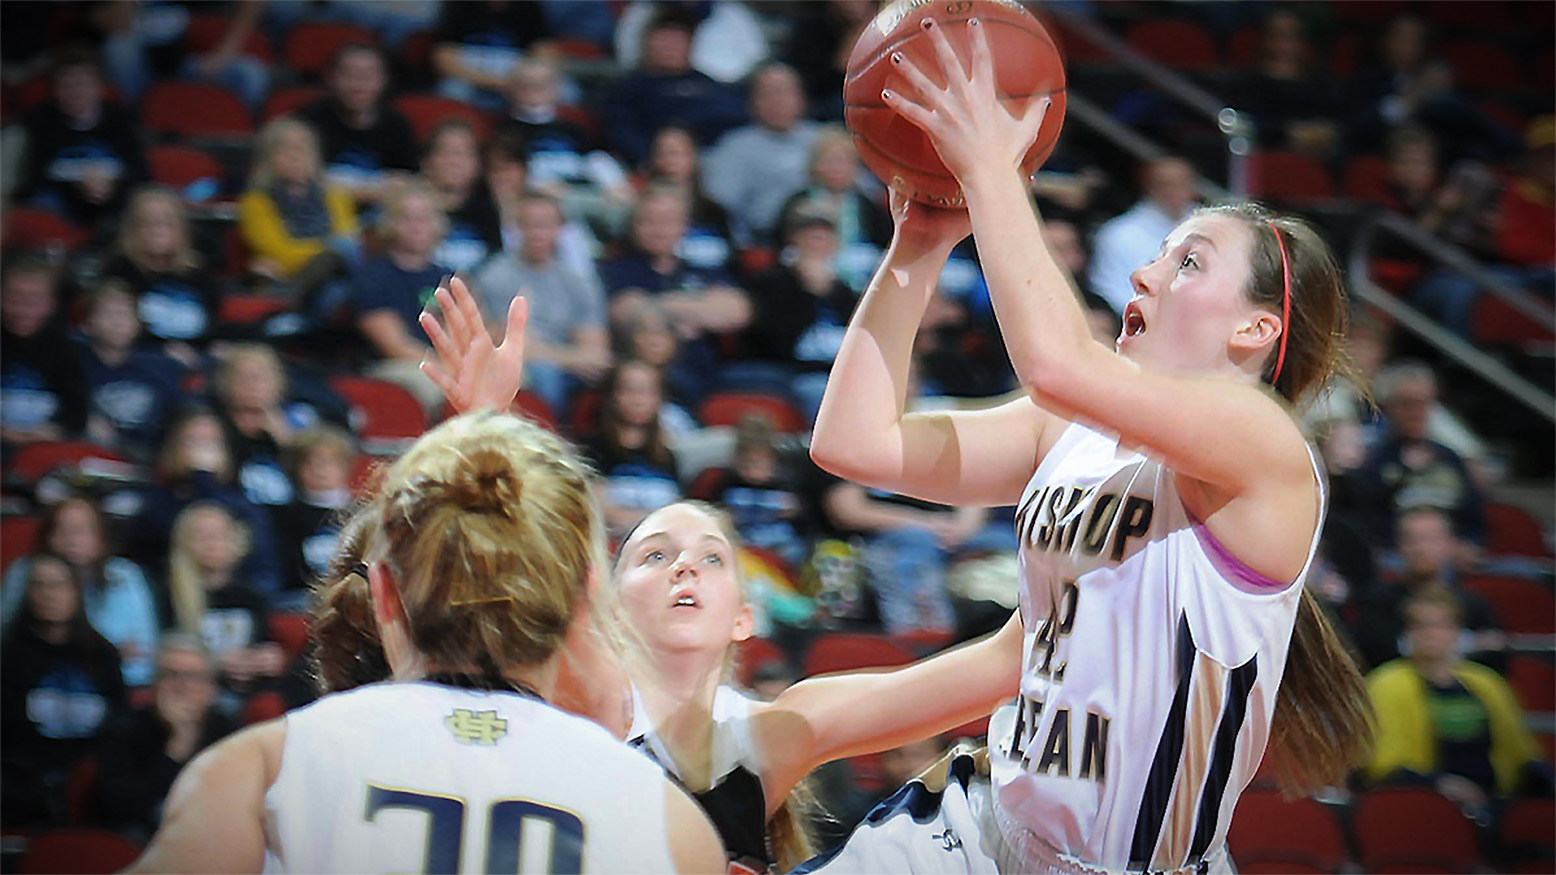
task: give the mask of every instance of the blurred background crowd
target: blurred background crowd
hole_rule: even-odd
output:
[[[311,584],[336,550],[340,513],[371,480],[372,467],[449,412],[418,366],[431,349],[416,319],[451,273],[467,280],[496,332],[515,293],[531,305],[523,411],[575,440],[597,467],[613,534],[680,496],[709,499],[733,514],[760,636],[745,645],[741,681],[764,697],[809,673],[905,661],[996,628],[1016,604],[1017,570],[1010,511],[939,507],[832,479],[809,463],[804,444],[846,323],[892,232],[882,187],[860,164],[842,120],[841,82],[850,47],[878,7],[868,0],[659,2],[272,0],[27,3],[0,1],[0,226],[0,461],[3,465],[0,700],[6,869],[42,866],[45,829],[69,826],[143,840],[179,767],[226,732],[310,700],[305,616]],[[1376,761],[1321,801],[1251,791],[1231,839],[1244,871],[1333,871],[1356,860],[1372,871],[1467,871],[1485,863],[1551,871],[1556,602],[1552,597],[1553,297],[1556,293],[1556,6],[1549,2],[1069,3],[1034,6],[1068,58],[1070,112],[1058,151],[1032,182],[1047,244],[1070,272],[1100,340],[1116,337],[1133,271],[1194,205],[1229,193],[1257,197],[1315,220],[1347,269],[1355,300],[1349,346],[1356,368],[1303,413],[1329,472],[1333,500],[1310,585],[1350,639],[1379,707]],[[915,348],[915,405],[983,404],[1016,389],[970,240],[949,262]],[[816,779],[837,836],[940,749],[939,740],[827,767]]]

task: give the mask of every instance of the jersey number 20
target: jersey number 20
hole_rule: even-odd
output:
[[[549,871],[553,875],[578,875],[581,871],[584,829],[582,821],[571,812],[522,799],[496,801],[490,808],[484,872],[493,875],[518,873],[523,829],[526,820],[543,820],[552,824]],[[374,821],[378,812],[385,809],[412,809],[428,814],[427,842],[422,871],[428,875],[459,872],[463,845],[465,803],[456,798],[370,785],[366,803],[365,818],[370,822]]]

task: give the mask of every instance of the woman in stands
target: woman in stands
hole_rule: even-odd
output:
[[[945,87],[901,55],[891,57],[910,93],[884,92],[886,104],[925,131],[966,194],[966,213],[895,202],[896,236],[855,316],[833,370],[810,450],[822,467],[860,483],[950,504],[1017,505],[1024,579],[1017,618],[1026,634],[960,679],[965,687],[1021,693],[1017,709],[991,727],[995,822],[1006,847],[995,855],[1003,871],[1225,870],[1225,834],[1238,797],[1270,744],[1291,788],[1319,787],[1364,760],[1370,737],[1366,693],[1355,668],[1303,588],[1324,513],[1324,481],[1289,407],[1322,384],[1341,356],[1346,305],[1340,276],[1327,247],[1311,226],[1246,203],[1198,210],[1168,236],[1157,259],[1137,270],[1116,351],[1094,341],[1069,283],[1046,248],[1018,166],[1048,109],[1046,99],[1013,113],[996,99],[991,54],[980,24],[971,21],[971,68],[966,70],[938,25],[925,21]],[[1026,397],[980,412],[903,413],[913,338],[948,252],[972,231],[1007,348]]]
[[[701,811],[658,770],[598,728],[547,703],[556,690],[559,650],[598,590],[603,534],[586,467],[558,438],[516,417],[488,412],[455,418],[425,435],[387,473],[365,558],[373,619],[394,680],[330,696],[278,720],[254,726],[200,755],[181,776],[170,795],[162,828],[135,871],[516,871],[522,861],[550,859],[550,872],[711,872],[723,870],[723,851]]]

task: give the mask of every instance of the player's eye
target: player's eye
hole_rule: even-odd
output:
[[[1187,269],[1199,269],[1199,264],[1196,253],[1190,252],[1185,255],[1180,264],[1180,270]]]
[[[664,561],[667,557],[663,550],[653,550],[644,555],[644,561],[657,563]]]
[[[711,553],[704,557],[704,561],[710,564],[717,565],[722,565],[724,561],[722,556],[716,553]]]

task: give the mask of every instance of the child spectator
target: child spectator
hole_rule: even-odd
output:
[[[513,131],[496,133],[486,147],[486,180],[500,219],[503,251],[516,251],[522,247],[523,234],[519,224],[519,208],[529,191],[526,147],[521,137]],[[556,240],[558,259],[580,275],[587,276],[596,272],[595,255],[598,243],[586,226],[571,218],[566,218]]]
[[[645,299],[633,312],[624,330],[618,333],[617,357],[623,360],[636,359],[652,366],[663,375],[667,395],[674,405],[688,406],[705,396],[717,364],[712,359],[699,357],[699,353],[712,355],[710,350],[698,344],[684,345],[679,343],[668,315],[654,299]],[[687,430],[696,428],[689,415],[685,415]],[[673,433],[680,433],[679,423],[673,426],[667,422]]]
[[[102,280],[88,297],[78,349],[87,386],[89,407],[87,432],[96,442],[117,448],[140,461],[148,461],[160,444],[163,428],[184,397],[179,383],[188,371],[180,362],[160,350],[136,346],[142,329],[132,289],[120,280]]]
[[[438,206],[447,218],[447,228],[433,259],[461,273],[471,273],[502,248],[501,220],[481,169],[481,157],[473,127],[460,120],[449,120],[438,125],[429,137],[422,161],[422,174],[436,192]]]
[[[444,401],[442,393],[421,371],[418,364],[431,353],[431,347],[417,320],[421,312],[431,306],[437,287],[451,272],[448,267],[434,261],[433,255],[444,235],[446,220],[438,206],[436,194],[427,183],[416,180],[395,187],[386,197],[380,223],[385,250],[383,255],[366,260],[353,274],[354,299],[357,310],[357,327],[380,359],[366,368],[368,375],[396,383],[411,391],[429,412],[440,411]]]
[[[728,216],[724,208],[705,194],[701,183],[697,142],[690,129],[677,125],[669,125],[655,132],[645,174],[649,186],[677,191],[690,206],[688,227],[676,254],[695,268],[720,271],[728,265],[732,254],[731,235]]]
[[[151,836],[161,821],[162,807],[176,776],[196,754],[240,728],[236,722],[215,706],[217,693],[216,668],[209,653],[198,637],[180,632],[167,633],[157,646],[155,678],[151,703],[122,714],[103,728],[97,754],[99,764],[94,796],[95,812],[105,824],[140,839]]]
[[[729,514],[743,545],[773,551],[796,568],[809,556],[809,546],[805,536],[808,528],[804,519],[804,503],[781,460],[774,442],[774,430],[770,420],[759,414],[747,414],[738,423],[733,461],[730,468],[714,470],[705,482],[705,493],[696,497],[717,503]]]
[[[294,427],[283,408],[287,385],[285,369],[273,348],[262,344],[236,344],[227,351],[214,380],[216,408],[221,416],[237,470],[236,481],[250,502],[261,507],[285,506],[293,500],[291,486],[281,466],[281,458],[294,433]]]
[[[660,417],[664,386],[660,372],[644,363],[630,360],[617,363],[602,385],[598,424],[594,434],[582,443],[584,451],[601,476],[601,501],[606,523],[613,537],[620,537],[651,512],[680,499],[675,456],[666,443]]]
[[[267,604],[263,596],[246,582],[238,567],[250,544],[236,521],[221,504],[203,501],[191,504],[180,513],[174,525],[168,561],[167,586],[173,605],[174,624],[179,631],[198,636],[217,662],[224,685],[237,693],[252,692],[261,679],[278,677],[286,668],[282,648],[269,640]]]
[[[295,610],[304,606],[315,582],[327,573],[339,541],[341,516],[351,504],[350,477],[357,456],[350,436],[342,430],[328,426],[318,426],[298,433],[287,451],[287,463],[294,498],[291,504],[273,511],[278,545],[282,555],[281,591],[273,603],[278,609]]]
[[[75,765],[92,750],[103,721],[126,701],[118,651],[91,626],[82,605],[82,585],[65,561],[49,554],[37,554],[30,561],[21,608],[7,626],[0,652],[0,729],[6,741],[0,756],[0,792],[9,825],[21,826],[58,824],[64,821],[62,788]]]
[[[836,217],[839,242],[838,264],[839,273],[852,288],[862,292],[892,236],[892,220],[886,210],[857,187],[858,159],[851,135],[842,126],[828,125],[817,131],[809,158],[808,183],[788,199],[781,212],[783,227],[787,228],[795,211],[804,206],[822,206]]]
[[[352,194],[325,181],[317,137],[305,121],[284,117],[270,122],[260,131],[256,143],[256,161],[248,190],[239,201],[239,228],[252,256],[251,267],[257,272],[284,281],[283,293],[292,304],[302,304],[317,313],[326,311],[331,301],[323,288],[357,260],[359,233]]]
[[[26,147],[18,200],[89,227],[118,217],[129,189],[148,177],[136,118],[123,106],[106,100],[98,59],[88,48],[73,46],[59,50],[51,74],[53,88],[51,99],[32,110],[23,121]]]
[[[702,167],[703,184],[707,192],[729,212],[736,242],[746,245],[766,243],[778,237],[781,211],[789,196],[805,185],[812,146],[819,126],[805,117],[805,97],[797,74],[789,66],[773,62],[753,74],[750,87],[750,110],[754,123],[727,133],[708,152]]]
[[[81,595],[88,622],[119,650],[125,685],[142,686],[151,681],[152,655],[160,625],[155,601],[140,567],[128,559],[111,554],[102,512],[93,499],[72,496],[50,507],[44,514],[33,554],[48,554],[66,563],[81,585]],[[5,572],[0,621],[10,623],[23,603],[32,558],[20,557]]]
[[[162,185],[147,185],[136,190],[130,197],[118,238],[118,253],[104,267],[104,276],[124,281],[135,295],[137,312],[148,334],[188,366],[194,367],[198,358],[190,344],[203,345],[216,325],[219,306],[219,293],[206,276],[192,242],[187,211],[179,195]]]
[[[328,182],[352,193],[359,205],[376,202],[382,195],[386,184],[397,172],[416,173],[419,153],[409,122],[384,99],[390,76],[382,50],[370,44],[355,42],[342,45],[334,55],[326,79],[328,96],[299,110],[298,116],[312,126],[318,135]]]
[[[540,4],[515,0],[481,0],[477,2],[443,3],[434,36],[433,65],[439,77],[438,91],[444,95],[492,112],[502,107],[508,82],[520,60],[531,54],[550,55],[549,26]]]
[[[517,206],[517,218],[522,238],[520,249],[495,255],[473,278],[474,289],[491,324],[502,324],[514,295],[522,294],[528,302],[524,375],[530,389],[538,393],[555,411],[563,411],[572,392],[580,385],[593,385],[611,364],[604,293],[593,270],[581,276],[560,260],[558,240],[565,221],[560,202],[548,194],[532,193],[523,197]]]
[[[0,442],[7,444],[60,439],[78,434],[85,428],[88,409],[85,379],[78,356],[68,336],[58,304],[58,271],[41,258],[24,253],[6,257],[0,268]]]
[[[1525,726],[1524,715],[1509,685],[1491,669],[1461,659],[1457,645],[1462,631],[1456,597],[1441,588],[1419,592],[1404,604],[1409,657],[1383,664],[1366,677],[1377,721],[1373,757],[1365,772],[1370,781],[1400,779],[1429,782],[1479,820],[1487,821],[1492,800],[1510,796],[1527,787],[1549,793],[1550,767],[1540,762],[1539,747]]]

